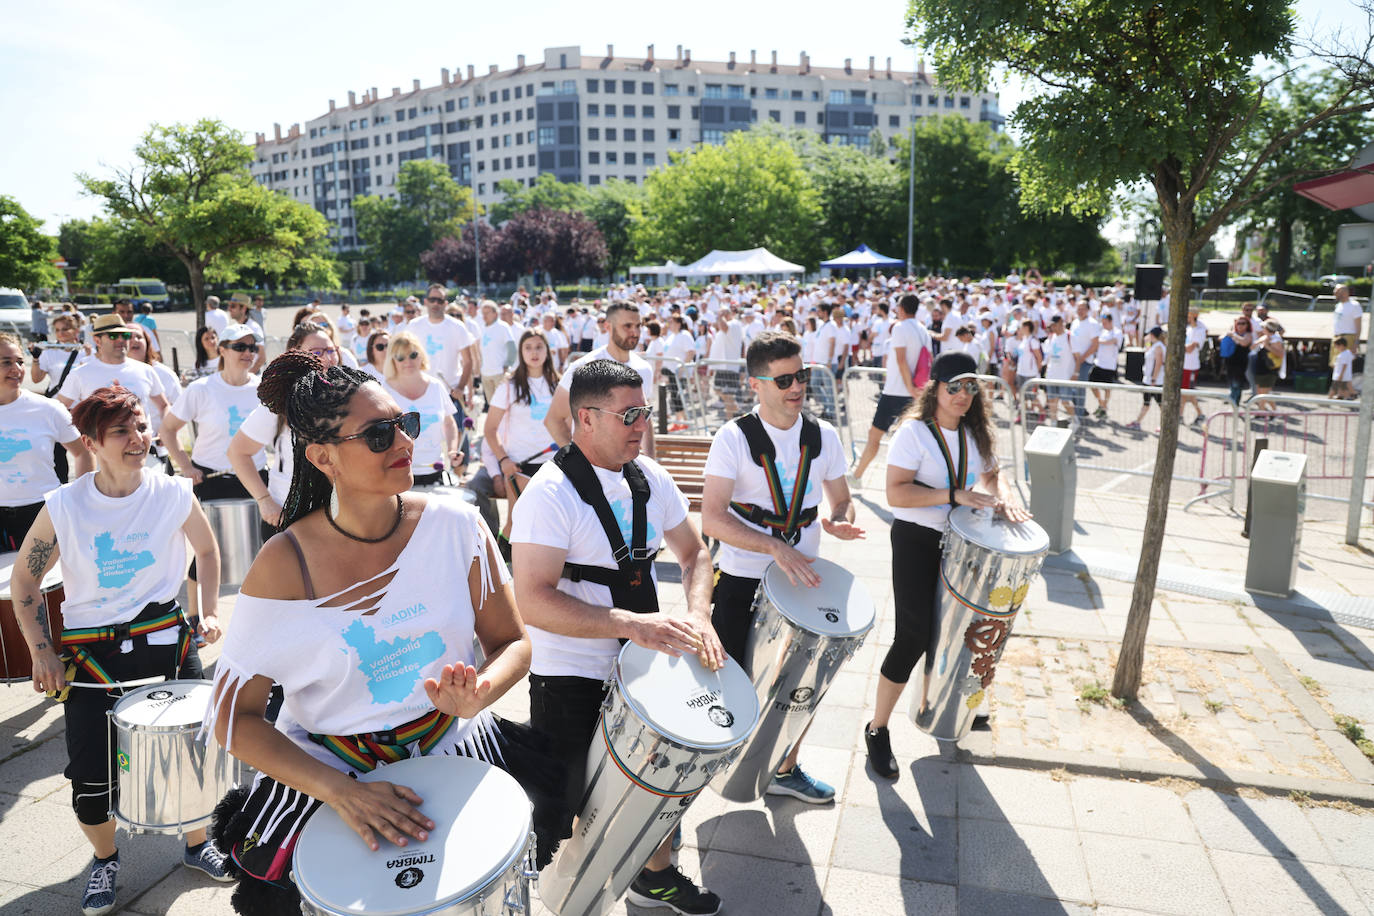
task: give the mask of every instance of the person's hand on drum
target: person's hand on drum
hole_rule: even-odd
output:
[[[628,613],[626,637],[641,647],[663,652],[673,657],[679,657],[684,654],[697,654],[702,646],[702,641],[696,630],[689,621],[663,613]]]
[[[1033,518],[1032,514],[1026,509],[1014,503],[1005,500],[999,501],[997,509],[999,515],[1014,523],[1021,523],[1029,521]]]
[[[850,522],[844,520],[834,521],[822,517],[821,522],[823,530],[832,536],[842,540],[864,539],[865,535],[864,530]]]
[[[345,776],[336,795],[327,802],[374,852],[381,848],[375,834],[379,834],[397,846],[403,847],[408,844],[407,836],[424,842],[435,825],[416,808],[424,800],[410,788],[384,781],[362,782]]]
[[[202,614],[199,627],[199,632],[204,638],[207,643],[214,643],[218,641],[222,635],[222,631],[218,623],[218,619],[215,613],[211,612]]]
[[[66,668],[52,648],[43,648],[33,652],[32,670],[32,678],[35,691],[41,693],[50,691],[59,692],[66,686]]]
[[[699,637],[699,647],[696,653],[701,664],[710,671],[718,671],[724,666],[727,655],[708,616],[700,616],[694,615],[689,619]]]
[[[472,718],[487,705],[487,698],[492,688],[491,680],[485,678],[479,679],[477,670],[473,666],[460,664],[454,665],[445,665],[438,679],[427,678],[424,685],[430,700],[440,712],[466,719]]]
[[[957,505],[970,507],[974,509],[996,509],[1001,501],[997,497],[971,489],[957,489],[954,494]]]
[[[787,576],[793,585],[802,585],[813,588],[819,586],[821,581],[820,577],[812,568],[812,560],[793,547],[778,539],[773,539],[772,552],[774,562]]]

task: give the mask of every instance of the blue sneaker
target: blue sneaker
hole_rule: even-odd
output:
[[[811,804],[823,804],[833,801],[835,793],[834,788],[826,783],[816,779],[805,773],[798,764],[785,774],[776,774],[767,789],[768,795],[790,796]]]
[[[118,851],[110,859],[104,860],[95,859],[92,864],[82,902],[82,913],[86,916],[100,916],[111,911],[115,904],[116,877],[120,867]]]
[[[186,848],[183,854],[183,865],[190,869],[201,871],[215,881],[223,883],[235,882],[236,877],[230,874],[226,862],[227,857],[212,842],[207,840],[198,846]]]

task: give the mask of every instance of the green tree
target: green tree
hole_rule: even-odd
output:
[[[111,217],[137,227],[148,244],[159,246],[178,259],[186,271],[199,321],[203,317],[206,278],[231,280],[249,266],[289,263],[325,284],[332,278],[329,262],[320,256],[317,241],[327,236],[328,224],[314,209],[271,191],[254,181],[248,171],[254,152],[243,143],[241,133],[216,120],[203,119],[192,125],[152,125],[135,149],[137,163],[128,169],[115,169],[113,178],[97,178],[83,173],[77,176],[87,193],[102,199]]]
[[[491,206],[491,220],[499,225],[519,214],[533,209],[556,210],[571,212],[585,212],[593,197],[589,189],[578,183],[561,181],[552,174],[546,172],[538,175],[533,185],[527,186],[513,179],[503,179],[496,183],[496,190],[505,195],[501,201]]]
[[[365,196],[354,198],[353,205],[358,237],[368,249],[368,255],[386,278],[391,280],[414,279],[421,253],[430,249],[439,238],[457,234],[474,216],[472,189],[454,180],[446,166],[436,160],[413,160],[402,165],[397,172],[395,197]],[[479,205],[476,213],[484,212]]]
[[[1245,150],[1236,140],[1252,127],[1273,85],[1255,75],[1256,63],[1280,59],[1292,50],[1293,12],[1285,0],[1263,0],[1242,4],[1212,0],[1174,0],[1139,3],[1114,0],[909,0],[907,23],[914,41],[932,52],[943,85],[965,88],[985,88],[995,67],[1002,66],[1031,83],[1033,93],[1009,119],[1024,141],[1014,158],[1025,201],[1035,210],[1102,212],[1119,186],[1143,180],[1153,185],[1171,258],[1172,280],[1161,431],[1133,595],[1112,689],[1115,696],[1133,700],[1139,689],[1145,642],[1165,528],[1177,440],[1185,321],[1193,257],[1214,232],[1244,206],[1291,179],[1285,174],[1264,181],[1261,170],[1282,148],[1329,119],[1369,110],[1373,40],[1334,55],[1343,80],[1314,112]]]
[[[583,209],[584,214],[594,222],[602,234],[606,249],[606,270],[613,275],[629,267],[634,251],[632,229],[636,219],[642,214],[646,195],[643,185],[612,178],[601,184],[590,188],[590,199]]]
[[[114,283],[122,277],[182,278],[185,269],[178,260],[159,246],[150,246],[139,226],[118,220],[97,217],[89,220],[70,219],[59,226],[58,247],[60,254],[76,269],[76,281],[83,286]]]
[[[29,289],[53,286],[60,282],[61,272],[50,263],[57,255],[55,240],[41,232],[42,222],[28,213],[14,197],[0,195],[0,286],[10,286]]]
[[[858,147],[820,143],[812,145],[803,155],[804,165],[819,198],[822,211],[820,234],[824,251],[829,258],[849,251],[862,242],[885,254],[905,250],[906,208],[905,172],[883,157],[873,155]]]
[[[723,145],[704,145],[689,151],[672,154],[672,164],[649,173],[645,180],[646,196],[644,211],[632,230],[633,242],[642,258],[659,260],[671,258],[681,263],[693,261],[714,249],[737,250],[763,246],[779,256],[811,266],[818,262],[821,202],[796,150],[786,141],[752,131],[731,132]]]

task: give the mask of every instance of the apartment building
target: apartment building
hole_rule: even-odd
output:
[[[732,52],[728,61],[698,61],[679,45],[673,59],[657,58],[652,44],[643,55],[618,57],[608,44],[605,56],[586,56],[578,46],[545,48],[542,61],[530,63],[520,54],[512,70],[491,65],[486,74],[442,68],[438,85],[424,87],[415,79],[410,90],[348,92],[346,106],[331,99],[324,115],[256,136],[255,180],[279,192],[312,205],[332,223],[335,249],[358,247],[351,201],[356,194],[394,195],[397,169],[410,159],[438,159],[485,204],[501,198],[496,183],[506,178],[530,185],[541,172],[593,186],[614,177],[638,183],[654,168],[668,163],[670,153],[724,140],[725,134],[765,121],[814,131],[830,142],[868,147],[875,130],[889,142],[919,117],[952,113],[1001,126],[996,94],[943,91],[920,62],[915,72],[893,70],[891,57],[881,67],[869,56],[866,68],[846,58],[841,67],[815,67],[804,51],[793,64],[779,64],[776,50],[764,61],[752,50],[746,63]]]

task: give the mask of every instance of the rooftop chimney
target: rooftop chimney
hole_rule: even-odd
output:
[[[606,57],[609,59],[614,57],[614,53],[613,44],[608,44],[607,47]]]
[[[265,134],[261,132],[257,132],[255,136],[256,138],[256,144],[260,145],[266,142]]]
[[[756,50],[751,49],[750,56],[750,71],[753,72],[756,68],[757,63],[756,58]]]
[[[336,109],[336,103],[334,99],[329,99],[329,110],[332,114]]]
[[[679,43],[676,47],[676,61],[681,62],[683,58],[683,46]]]
[[[474,65],[469,64],[467,67],[467,80],[472,81],[474,78]]]
[[[650,63],[654,62],[655,57],[654,52],[654,45],[649,43],[647,50],[646,60]]]
[[[357,103],[355,91],[350,90],[348,93],[349,107],[351,108],[355,107]]]
[[[852,58],[844,58],[844,69],[847,74],[852,73]]]
[[[499,69],[497,64],[489,64],[489,75],[493,75],[497,73]]]
[[[736,65],[736,54],[733,50],[729,54],[729,61],[728,65],[729,69],[734,69]]]
[[[421,88],[421,81],[418,79],[413,79],[413,90],[418,92]]]
[[[874,76],[875,72],[875,57],[870,54],[869,59],[868,71],[870,78]]]
[[[441,84],[446,87],[450,84],[450,72],[448,68],[441,68]]]
[[[288,134],[288,138],[298,138],[301,132],[300,125],[298,122],[291,125]]]
[[[277,142],[282,140],[282,134],[281,127],[280,123],[274,123],[274,138]],[[331,111],[333,106],[331,102]]]
[[[393,87],[392,92],[392,99],[396,98],[400,96],[400,87]]]
[[[517,69],[523,70],[526,65],[526,59],[524,54],[519,54],[517,57]]]
[[[685,49],[682,60],[684,66],[690,65],[691,61],[691,52],[690,48]]]
[[[890,56],[886,58],[886,74],[888,78],[891,78],[892,72],[892,59]]]
[[[776,69],[777,66],[777,51],[773,50],[771,53],[771,66]]]
[[[923,57],[919,57],[917,63],[917,73],[919,77],[924,78],[925,74],[925,62]]]
[[[375,103],[379,98],[379,91],[377,87],[371,87],[370,93],[371,101]]]

